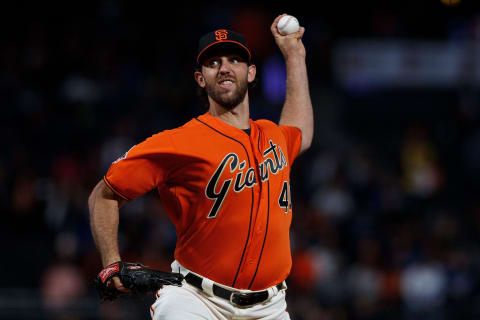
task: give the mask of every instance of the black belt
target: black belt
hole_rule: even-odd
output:
[[[231,302],[235,305],[241,306],[243,307],[252,305],[263,302],[268,299],[269,295],[267,290],[255,292],[247,293],[241,293],[229,290],[219,286],[214,283],[213,286],[213,294],[219,297],[227,300]],[[189,272],[185,277],[186,282],[194,286],[203,291],[202,284],[203,279],[195,274]],[[283,286],[281,282],[275,286],[279,290],[281,290]]]

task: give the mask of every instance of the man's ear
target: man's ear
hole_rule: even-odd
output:
[[[256,74],[256,66],[252,64],[248,66],[248,79],[247,77],[248,83],[249,83],[253,82],[255,78]]]
[[[199,71],[195,71],[194,73],[194,77],[199,86],[203,88],[205,87],[205,80],[202,73]]]

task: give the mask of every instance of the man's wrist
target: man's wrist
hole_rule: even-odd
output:
[[[306,57],[303,55],[298,54],[294,54],[292,55],[284,55],[284,59],[287,64],[304,64],[306,60]]]
[[[103,260],[103,264],[102,262],[104,268],[108,266],[117,262],[121,261],[121,258],[118,256],[112,256],[114,257],[110,257]]]

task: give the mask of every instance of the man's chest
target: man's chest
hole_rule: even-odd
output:
[[[207,213],[206,218],[216,218],[221,208],[241,206],[254,202],[259,204],[263,194],[272,199],[276,196],[280,196],[283,186],[288,183],[290,171],[285,143],[282,139],[271,137],[249,137],[245,139],[213,139],[203,147],[192,150],[191,158],[194,159],[192,165],[187,166],[175,175],[175,180],[180,182],[183,187],[189,190],[196,190],[192,193],[188,192],[188,198],[194,195],[196,204],[202,207],[202,211]],[[189,201],[194,201],[190,198],[184,200]]]

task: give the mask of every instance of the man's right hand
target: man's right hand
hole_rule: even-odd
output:
[[[305,59],[306,53],[302,40],[303,35],[305,31],[305,27],[300,27],[299,31],[291,34],[285,35],[280,34],[277,28],[277,24],[282,17],[287,14],[283,14],[276,17],[271,26],[271,31],[276,43],[283,55],[286,60],[293,57],[297,57]]]

